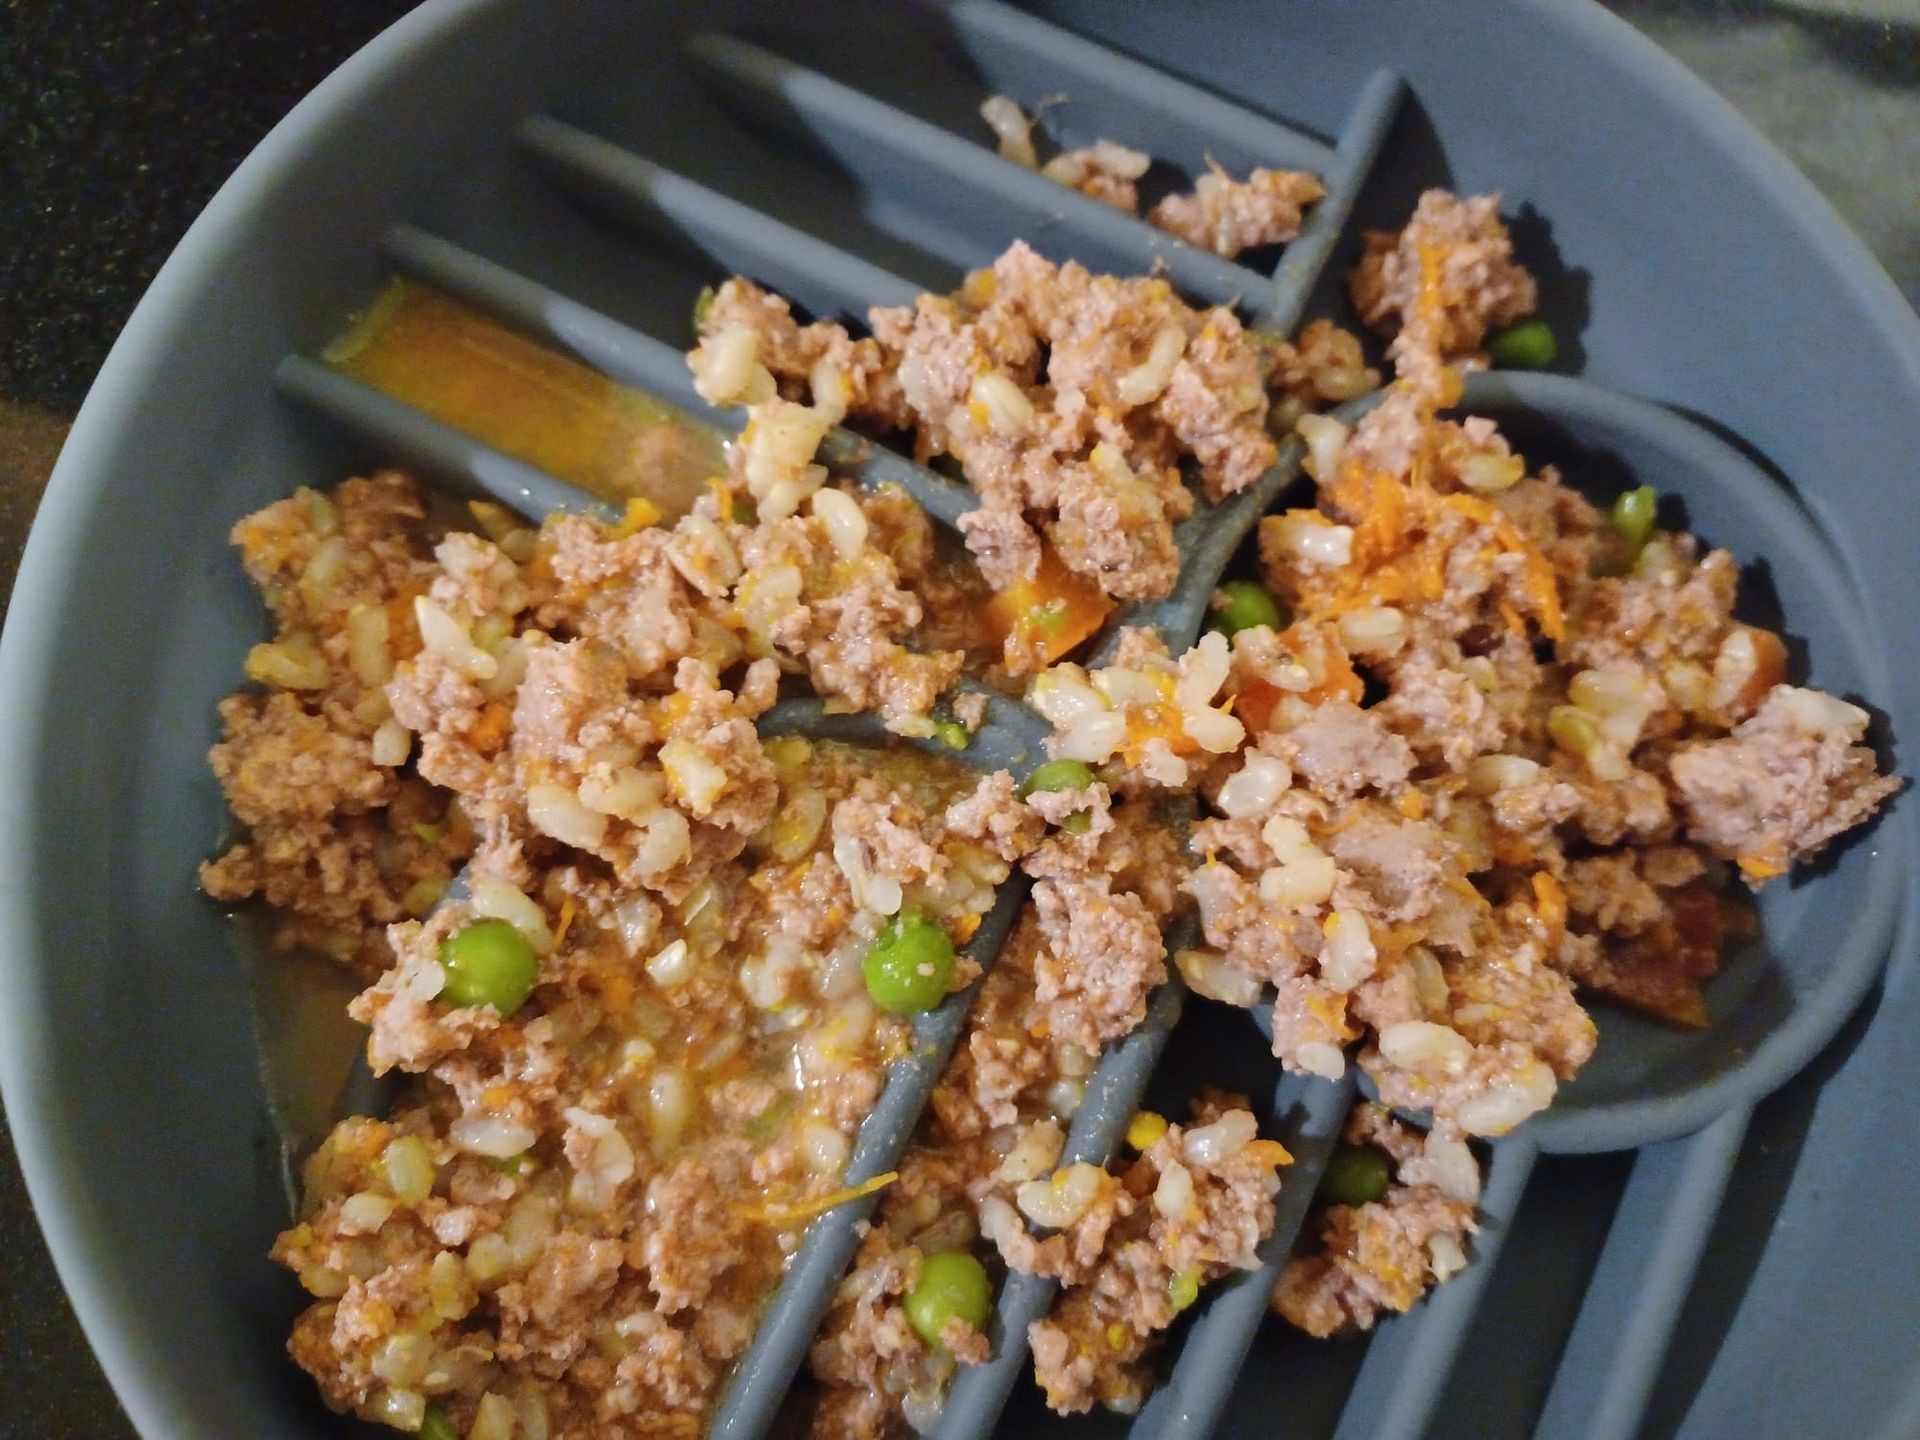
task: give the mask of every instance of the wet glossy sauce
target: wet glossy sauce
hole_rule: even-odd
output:
[[[722,443],[714,431],[646,394],[621,386],[576,361],[528,339],[438,292],[404,280],[394,280],[347,334],[328,348],[325,359],[342,372],[499,450],[604,497],[645,497],[671,519],[683,513],[712,477],[727,469]]]

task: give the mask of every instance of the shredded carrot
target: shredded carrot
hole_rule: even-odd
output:
[[[1564,889],[1554,875],[1542,869],[1531,876],[1531,885],[1535,898],[1536,912],[1549,933],[1549,943],[1556,943],[1565,930],[1567,915],[1567,901]]]
[[[785,1228],[804,1222],[839,1206],[872,1195],[899,1180],[898,1171],[888,1171],[853,1186],[841,1188],[791,1206],[776,1206],[763,1208],[747,1207],[740,1211],[745,1219],[779,1228]]]
[[[1396,807],[1404,818],[1416,821],[1423,819],[1427,810],[1426,797],[1419,790],[1409,789],[1399,797]]]
[[[1414,307],[1418,320],[1435,332],[1433,339],[1443,339],[1437,332],[1446,302],[1441,248],[1430,242],[1421,242],[1415,245],[1419,262],[1420,278],[1415,294]]]
[[[1787,867],[1773,858],[1754,855],[1744,855],[1739,857],[1737,863],[1743,875],[1751,882],[1760,883],[1784,873]]]
[[[1489,903],[1474,884],[1463,876],[1448,876],[1446,883],[1462,897],[1481,910],[1489,908]]]
[[[1320,488],[1331,510],[1353,520],[1352,560],[1334,572],[1299,577],[1301,609],[1324,620],[1357,608],[1382,604],[1416,608],[1445,594],[1448,548],[1435,537],[1435,522],[1448,510],[1487,528],[1500,549],[1522,557],[1522,584],[1527,606],[1548,639],[1563,638],[1564,616],[1556,578],[1544,555],[1503,512],[1479,495],[1436,493],[1428,479],[1435,463],[1430,443],[1414,455],[1410,473],[1404,481],[1387,471],[1347,462]],[[1517,630],[1524,630],[1524,620],[1512,607],[1502,607],[1503,617]],[[1430,428],[1434,405],[1448,403],[1444,395],[1423,407]]]
[[[1277,1141],[1258,1139],[1248,1143],[1241,1153],[1265,1168],[1277,1168],[1291,1163],[1293,1158],[1290,1152]]]
[[[1377,947],[1382,954],[1396,959],[1424,940],[1427,933],[1423,926],[1413,925],[1396,925],[1387,929],[1386,933],[1377,939]]]
[[[567,895],[562,902],[558,924],[554,932],[553,948],[557,951],[563,943],[575,917],[576,901],[572,895]]]
[[[1314,993],[1307,998],[1307,1010],[1330,1029],[1338,1033],[1344,1041],[1357,1037],[1358,1033],[1349,1022],[1347,1014],[1347,1001],[1344,995],[1333,993]]]
[[[1445,507],[1488,527],[1502,549],[1522,557],[1525,588],[1543,633],[1550,639],[1558,640],[1564,637],[1564,620],[1557,583],[1550,565],[1536,546],[1524,536],[1509,518],[1488,501],[1478,496],[1452,494],[1440,501]]]

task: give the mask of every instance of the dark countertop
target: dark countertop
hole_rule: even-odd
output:
[[[67,426],[113,339],[159,265],[213,191],[275,121],[340,61],[412,5],[406,0],[178,0],[165,7],[130,6],[123,0],[17,0],[0,7],[0,605],[9,591],[28,525]],[[1910,300],[1920,305],[1920,212],[1913,199],[1920,176],[1920,0],[1619,0],[1612,7],[1713,83],[1817,183],[1879,256]],[[133,1434],[98,1369],[62,1294],[27,1200],[10,1143],[0,1144],[0,1436],[53,1440],[121,1440]]]

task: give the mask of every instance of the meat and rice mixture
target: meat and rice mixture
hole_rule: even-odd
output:
[[[391,1115],[345,1120],[307,1163],[303,1214],[274,1250],[312,1296],[290,1346],[333,1407],[429,1437],[694,1436],[809,1219],[840,1202],[850,1141],[922,1012],[979,974],[961,949],[1016,868],[1033,889],[898,1173],[876,1178],[880,1205],[813,1349],[805,1401],[815,1436],[897,1436],[929,1421],[955,1368],[984,1359],[991,1296],[1009,1268],[1058,1278],[1062,1297],[1030,1333],[1036,1376],[1055,1409],[1137,1408],[1152,1383],[1152,1343],[1213,1279],[1253,1263],[1287,1159],[1240,1097],[1204,1093],[1179,1115],[1139,1114],[1113,1166],[1059,1163],[1088,1075],[1175,967],[1199,994],[1237,1007],[1272,999],[1274,1051],[1287,1069],[1332,1078],[1359,1064],[1385,1104],[1359,1107],[1274,1306],[1313,1335],[1369,1326],[1466,1264],[1481,1173],[1471,1145],[1543,1109],[1594,1050],[1589,994],[1695,1027],[1724,942],[1752,924],[1741,897],[1868,818],[1897,787],[1862,741],[1866,712],[1788,681],[1780,637],[1735,619],[1736,561],[1656,524],[1650,491],[1601,511],[1481,420],[1448,417],[1465,369],[1535,304],[1493,200],[1428,193],[1402,232],[1371,237],[1352,286],[1356,313],[1384,334],[1395,381],[1353,426],[1323,413],[1378,384],[1359,336],[1319,320],[1288,342],[1250,334],[1229,308],[1192,309],[1160,278],[1099,276],[1017,245],[956,293],[873,313],[861,337],[736,277],[704,305],[691,367],[705,397],[750,412],[725,474],[678,520],[637,501],[623,522],[453,509],[393,472],[296,495],[240,522],[234,537],[277,627],[252,653],[211,760],[247,835],[202,872],[210,896],[259,902],[277,944],[326,952],[358,972],[372,1068],[413,1077]],[[1314,494],[1268,517],[1202,638],[1180,653],[1138,628],[1094,671],[1072,657],[1124,602],[1166,595],[1178,573],[1173,524],[1267,471],[1290,432],[1304,440]],[[928,753],[762,737],[754,721],[788,688],[963,751],[984,710],[963,672],[1027,699],[1055,728],[1044,765],[981,775]],[[851,425],[964,476],[978,494],[957,559],[904,494],[846,488],[815,457],[835,424]],[[1291,235],[1318,182],[1260,172],[1161,202],[1154,220],[1222,252]],[[1132,207],[1142,163],[1101,149],[1052,161],[1050,174]],[[1170,956],[1163,935],[1186,916],[1195,942]],[[1024,118],[997,113],[1004,144],[1027,143]],[[1432,1115],[1418,1131],[1383,1106]]]

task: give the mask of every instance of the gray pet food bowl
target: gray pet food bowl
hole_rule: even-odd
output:
[[[261,615],[224,542],[232,520],[301,484],[326,484],[360,465],[400,459],[539,510],[568,500],[547,478],[364,395],[307,361],[391,269],[434,280],[618,376],[672,395],[694,291],[736,267],[832,312],[945,285],[1019,236],[1054,254],[1133,271],[1156,259],[1189,295],[1233,299],[1276,329],[1333,307],[1358,223],[1394,224],[1426,184],[1500,189],[1581,379],[1488,377],[1467,403],[1508,423],[1522,448],[1605,490],[1631,477],[1681,498],[1689,525],[1760,567],[1758,593],[1813,656],[1813,681],[1875,705],[1885,736],[1915,733],[1920,599],[1906,501],[1920,444],[1920,324],[1811,189],[1684,72],[1597,8],[1567,0],[1042,6],[1060,32],[992,4],[696,5],[488,0],[427,4],[337,73],[267,140],[208,208],[134,316],[77,422],[29,545],[0,657],[0,770],[12,792],[0,904],[0,1077],[34,1199],[75,1307],[144,1435],[346,1436],[280,1350],[299,1292],[263,1255],[285,1215],[278,1142],[261,1082],[248,959],[191,881],[225,822],[202,752]],[[1903,1350],[1834,1318],[1794,1344],[1780,1329],[1810,1274],[1846,1269],[1857,1294],[1908,1305],[1897,1276],[1848,1250],[1845,1227],[1797,1229],[1748,1265],[1747,1306],[1706,1361],[1691,1360],[1682,1309],[1719,1281],[1717,1211],[1756,1102],[1802,1066],[1860,1002],[1889,952],[1897,964],[1858,1067],[1830,1082],[1829,1186],[1772,1200],[1813,1222],[1872,1178],[1873,1103],[1916,1069],[1885,1028],[1914,1011],[1912,807],[1904,804],[1811,876],[1767,896],[1764,942],[1736,955],[1709,993],[1717,1025],[1701,1042],[1607,1013],[1600,1056],[1549,1115],[1496,1147],[1479,1265],[1367,1345],[1311,1346],[1260,1318],[1259,1276],[1220,1289],[1168,1347],[1174,1380],[1135,1425],[1140,1435],[1498,1436],[1769,1435],[1896,1425],[1914,1406]],[[972,109],[987,90],[1072,97],[1050,120],[1068,144],[1106,133],[1182,165],[1302,164],[1326,174],[1332,193],[1274,275],[1188,250],[994,161]],[[1310,1177],[1346,1097],[1325,1084],[1281,1085],[1245,1017],[1198,1005],[1164,996],[1146,1032],[1116,1052],[1075,1139],[1104,1154],[1165,1046],[1162,1088],[1218,1077],[1258,1094]],[[759,1384],[737,1384],[721,1432],[757,1434],[804,1347],[805,1324],[769,1323]],[[1645,1145],[1617,1207],[1566,1199],[1579,1163],[1533,1156]],[[1018,1376],[1015,1362],[955,1393],[941,1435],[986,1434]],[[1529,1214],[1560,1201],[1556,1216],[1598,1220],[1528,1250]],[[849,471],[902,478],[897,458],[849,443],[833,458]],[[1920,1220],[1920,1203],[1873,1190],[1881,1227]],[[1026,1386],[999,1433],[1032,1434],[1041,1425]],[[1104,1416],[1046,1433],[1121,1434],[1129,1422]],[[1293,1183],[1281,1207],[1295,1226],[1311,1185]]]

